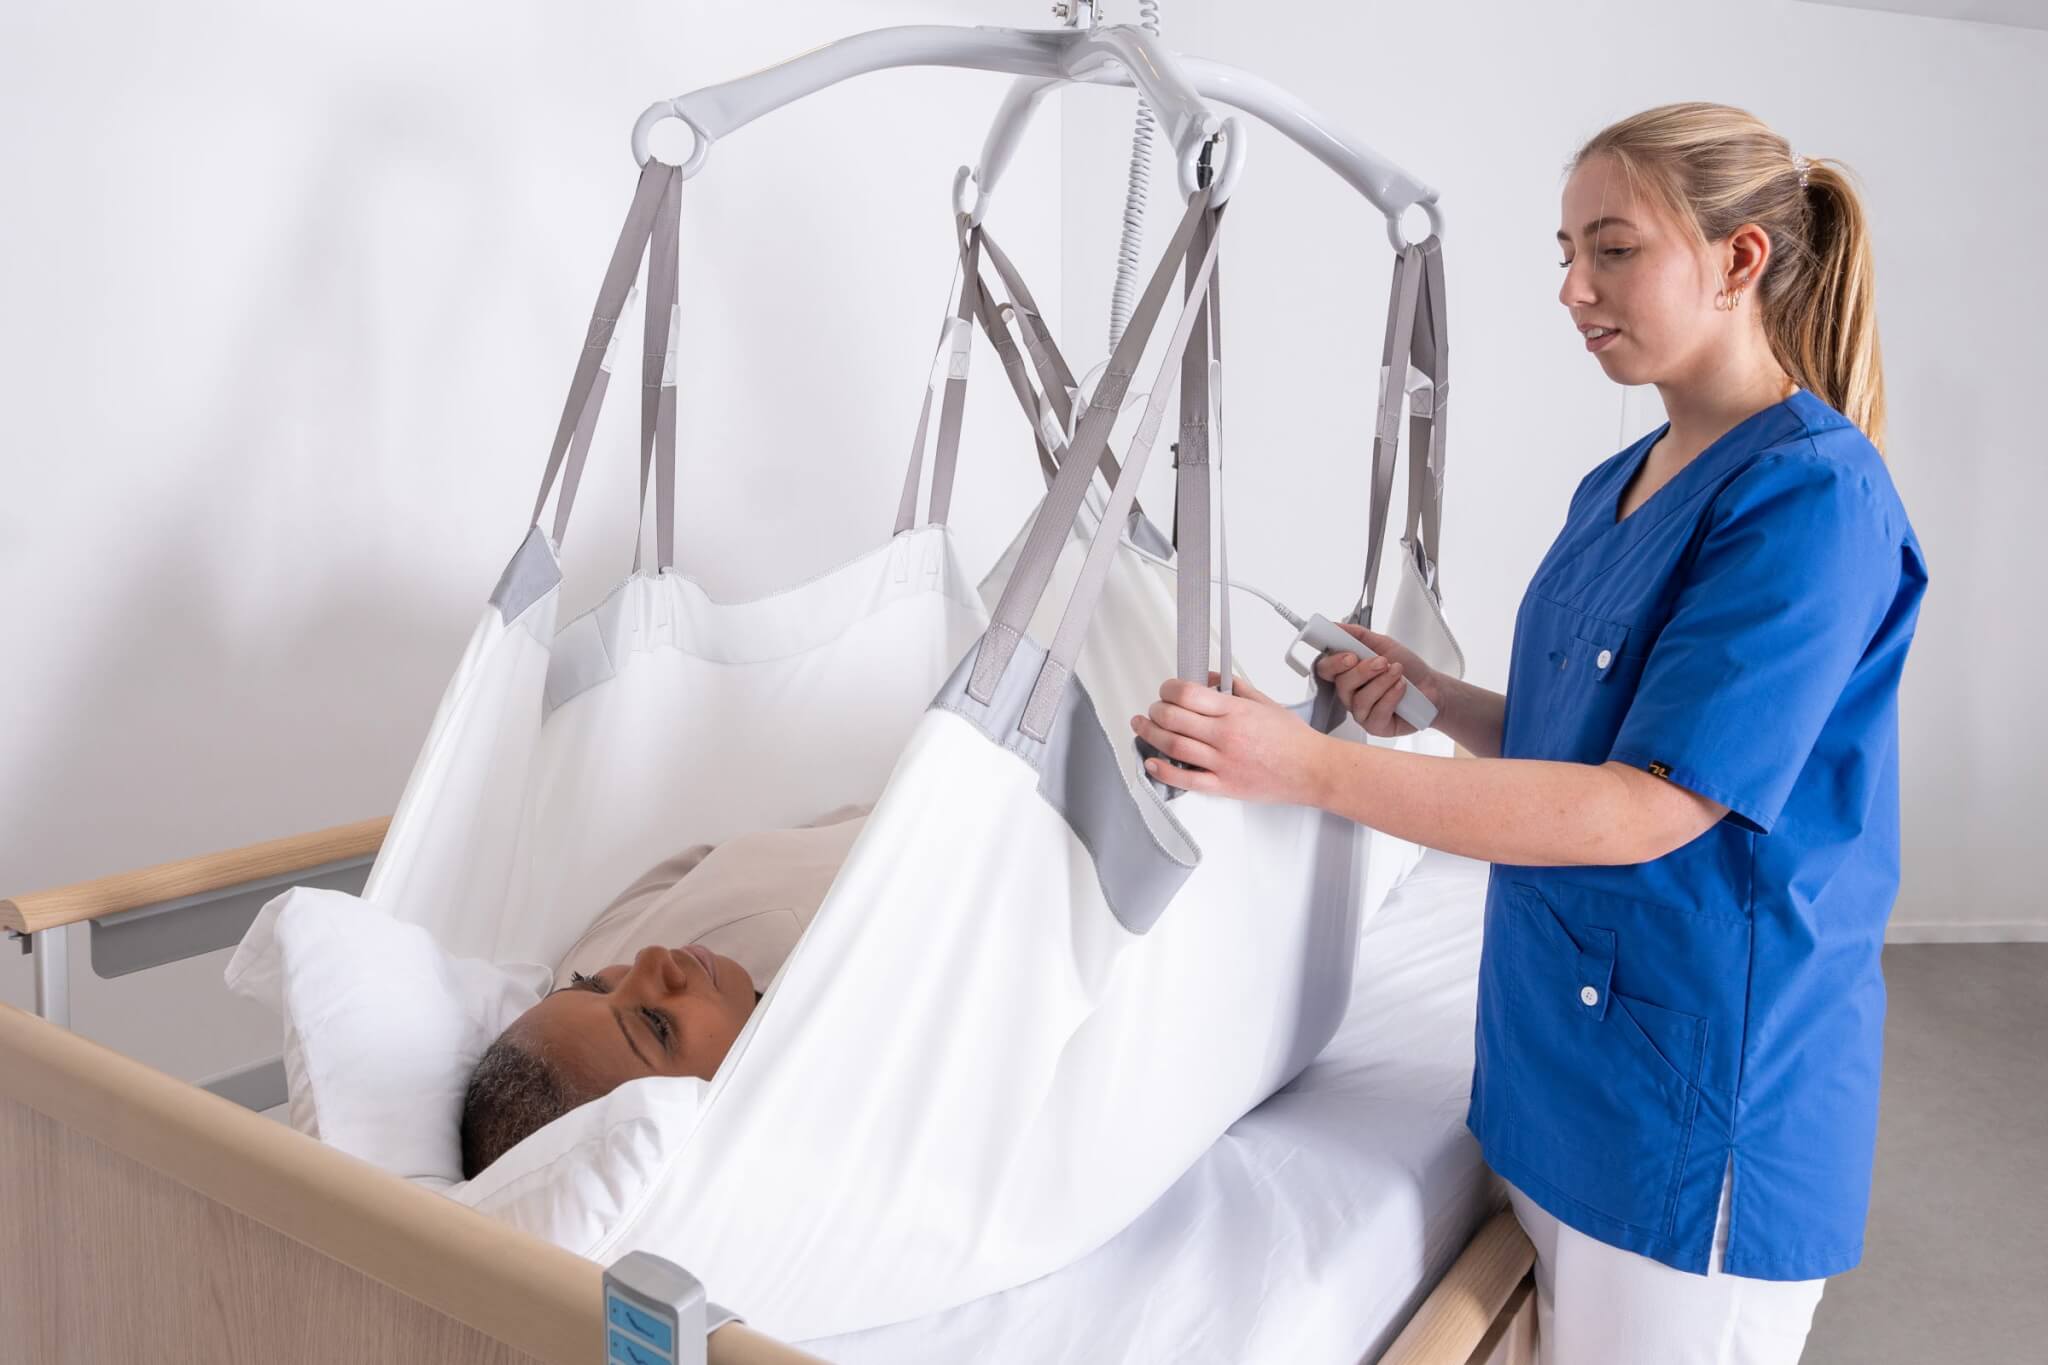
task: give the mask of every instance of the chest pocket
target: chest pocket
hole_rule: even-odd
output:
[[[1534,720],[1535,746],[1523,756],[1599,764],[1607,759],[1640,680],[1653,635],[1651,630],[1574,609],[1543,599],[1531,616],[1532,635],[1529,667],[1517,681],[1528,686],[1531,696],[1516,699],[1516,707]]]

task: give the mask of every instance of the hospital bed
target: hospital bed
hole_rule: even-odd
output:
[[[284,1094],[274,1066],[196,1087],[68,1032],[66,931],[86,924],[94,970],[113,975],[234,943],[259,906],[287,884],[359,884],[387,824],[378,819],[0,901],[0,926],[34,946],[37,1015],[0,1005],[0,1282],[0,1359],[54,1365],[130,1360],[448,1361],[597,1365],[605,1359],[602,1268],[262,1117]],[[708,1360],[733,1365],[796,1362],[1338,1360],[1337,1342],[1385,1365],[1525,1365],[1533,1360],[1532,1254],[1463,1128],[1484,865],[1428,851],[1362,935],[1352,1005],[1339,1035],[1303,1075],[1239,1122],[1133,1226],[1066,1270],[940,1314],[795,1348],[730,1322],[708,1336]]]
[[[359,891],[390,822],[378,819],[0,901],[0,926],[35,954],[36,1014],[0,1008],[0,1254],[8,1305],[0,1313],[0,1359],[38,1362],[257,1359],[596,1363],[606,1358],[604,1268],[261,1117],[285,1097],[278,1063],[194,1087],[69,1033],[70,927],[85,924],[94,971],[117,976],[237,943],[260,906],[291,885]],[[1391,1365],[1515,1365],[1533,1358],[1532,1254],[1462,1128],[1484,867],[1428,853],[1365,935],[1347,1022],[1313,1065],[1236,1125],[1132,1226],[1068,1268],[942,1313],[795,1347],[731,1321],[680,1347],[678,1359],[762,1361],[1378,1359]],[[858,72],[916,63],[973,66],[1017,76],[974,173],[956,180],[956,205],[976,222],[1032,108],[1064,80],[1140,85],[1173,143],[1184,189],[1202,175],[1224,195],[1242,165],[1243,141],[1207,110],[1203,95],[1230,102],[1288,133],[1384,211],[1398,251],[1403,211],[1418,207],[1439,227],[1434,194],[1253,75],[1171,54],[1138,29],[1077,29],[1067,34],[911,28],[858,36],[730,84],[651,107],[634,131],[640,156],[653,124],[675,117],[696,135],[685,172],[700,168],[715,139],[772,109]],[[1208,164],[1220,133],[1229,159]]]

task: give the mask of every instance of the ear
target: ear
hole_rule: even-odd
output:
[[[1745,223],[1734,229],[1724,245],[1726,264],[1723,280],[1725,286],[1755,288],[1761,279],[1771,255],[1771,244],[1767,232],[1757,223]]]

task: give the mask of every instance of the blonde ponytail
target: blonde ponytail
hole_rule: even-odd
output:
[[[1787,141],[1747,111],[1717,104],[1694,102],[1660,106],[1615,123],[1594,136],[1571,160],[1568,169],[1599,153],[1619,162],[1630,182],[1690,230],[1701,247],[1724,239],[1744,223],[1758,223],[1773,246],[1764,275],[1756,286],[1766,332],[1777,358],[1794,380],[1854,422],[1882,452],[1886,408],[1874,298],[1873,257],[1864,205],[1839,161],[1796,159]]]
[[[1880,350],[1873,290],[1873,258],[1864,206],[1840,164],[1821,158],[1808,163],[1806,195],[1811,215],[1811,263],[1796,286],[1785,291],[1777,309],[1765,311],[1774,349],[1793,377],[1855,423],[1882,450],[1885,414]]]

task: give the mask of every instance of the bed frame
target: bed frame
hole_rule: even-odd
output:
[[[0,1361],[82,1365],[124,1360],[195,1362],[286,1360],[308,1365],[427,1360],[456,1365],[601,1365],[605,1355],[602,1267],[333,1149],[256,1112],[282,1101],[276,1065],[200,1086],[174,1078],[68,1031],[67,926],[90,924],[94,969],[111,976],[236,943],[261,904],[288,884],[359,885],[390,823],[381,818],[0,901],[0,926],[36,956],[36,1015],[0,1004]],[[1482,1227],[1382,1357],[1379,1365],[1534,1365],[1533,1249],[1506,1209]],[[730,1322],[707,1337],[710,1365],[794,1365],[819,1358]]]

